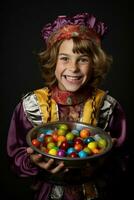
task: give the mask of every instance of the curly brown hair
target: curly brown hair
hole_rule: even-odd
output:
[[[92,64],[92,74],[90,79],[87,84],[89,84],[93,87],[96,88],[102,81],[105,77],[107,73],[108,72],[112,62],[112,58],[111,56],[106,54],[106,53],[101,47],[101,46],[97,44],[93,41],[87,40],[82,40],[76,37],[73,38],[73,42],[74,44],[73,48],[73,52],[76,53],[84,53],[88,54],[91,60]],[[39,62],[41,66],[41,72],[42,76],[45,81],[45,85],[50,87],[50,86],[54,85],[57,81],[55,75],[55,69],[58,55],[60,46],[62,44],[63,40],[59,40],[61,41],[58,41],[44,51],[43,51],[38,54],[39,58]]]

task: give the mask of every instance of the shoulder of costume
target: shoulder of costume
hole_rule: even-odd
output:
[[[29,92],[22,97],[22,103],[24,111],[28,119],[33,125],[38,125],[40,124],[44,121],[43,116],[44,118],[44,115],[46,120],[49,116],[48,110],[49,104],[49,97],[51,96],[50,91],[48,87],[44,87],[44,88],[34,90],[30,92]]]
[[[44,92],[42,93],[46,94],[50,93],[50,89],[48,87],[44,87],[42,88],[36,89],[26,93],[27,94],[22,95],[22,100],[23,100],[35,94],[36,93]]]
[[[103,99],[101,108],[102,110],[107,108],[110,107],[114,108],[117,103],[118,103],[116,99],[109,94],[109,91],[105,91],[101,89],[97,89],[98,92],[96,93],[102,93],[103,95]]]
[[[116,105],[117,101],[116,99],[109,94],[109,91],[106,91],[106,95],[105,96],[104,101],[106,101],[113,105],[114,107]]]
[[[102,102],[100,109],[99,119],[99,123],[100,127],[103,127],[103,129],[106,129],[109,123],[110,118],[112,115],[115,107],[117,103],[117,100],[110,95],[109,96],[109,92],[107,90],[106,92]]]

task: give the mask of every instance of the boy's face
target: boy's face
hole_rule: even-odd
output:
[[[58,81],[58,85],[59,89],[69,91],[74,92],[81,88],[82,86],[86,84],[86,82],[90,79],[91,75],[91,61],[88,55],[86,54],[77,53],[73,53],[73,40],[71,39],[69,40],[64,40],[60,47],[56,66],[55,75]]]

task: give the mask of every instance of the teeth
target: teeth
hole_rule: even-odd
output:
[[[78,80],[78,77],[67,77],[67,80]]]
[[[64,77],[68,80],[78,80],[82,77],[78,76],[68,76],[64,75]]]

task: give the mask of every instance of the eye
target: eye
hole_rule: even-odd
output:
[[[89,58],[87,57],[82,57],[80,58],[79,58],[78,62],[81,64],[89,64]]]
[[[65,56],[61,56],[63,57],[59,57],[59,60],[61,60],[65,62],[69,61],[69,58]]]

